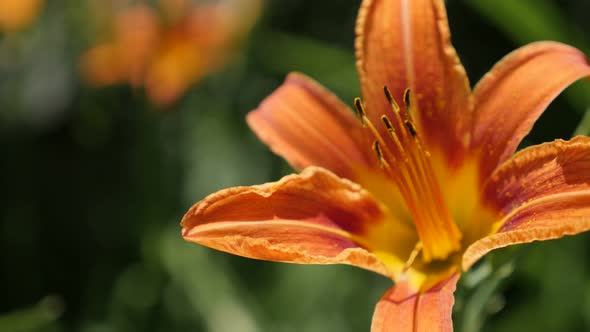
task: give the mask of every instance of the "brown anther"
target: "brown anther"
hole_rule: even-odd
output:
[[[359,120],[363,127],[366,127],[367,123],[366,122],[366,114],[363,103],[362,103],[361,99],[357,97],[357,98],[354,99],[354,104],[356,112],[355,113],[358,120]]]
[[[409,132],[412,136],[412,137],[416,138],[417,136],[417,130],[415,126],[412,121],[408,120],[405,120],[404,123],[406,126]]]
[[[400,108],[399,106],[393,97],[391,92],[387,86],[384,86],[384,92],[389,103],[396,113],[397,112],[401,109]]]
[[[381,119],[384,124],[386,128],[390,133],[395,131],[391,122],[387,117],[386,115],[382,115],[381,118]]]
[[[411,91],[409,88],[405,90],[403,95],[403,99],[408,117],[410,116],[411,104]]]
[[[377,140],[375,140],[372,145],[372,148],[376,155],[380,163],[381,168],[382,167],[386,165],[386,162],[383,156],[383,152],[381,146]]]

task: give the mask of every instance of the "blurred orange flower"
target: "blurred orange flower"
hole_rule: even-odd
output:
[[[37,17],[44,2],[44,0],[0,0],[0,31],[17,31],[22,29],[29,25]]]
[[[146,3],[141,3],[126,7],[111,15],[109,38],[90,49],[81,58],[81,70],[84,77],[91,85],[103,86],[121,83],[128,83],[136,87],[143,86],[151,100],[158,105],[167,105],[178,99],[191,85],[227,62],[237,41],[250,30],[260,11],[261,0],[222,0],[205,4],[194,5],[185,0],[160,0],[160,12]]]

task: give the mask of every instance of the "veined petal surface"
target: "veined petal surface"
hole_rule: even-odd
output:
[[[358,266],[391,277],[382,264],[363,246],[365,230],[373,224],[378,225],[387,217],[381,205],[366,191],[356,184],[339,178],[327,170],[316,167],[309,167],[299,175],[292,175],[285,177],[278,182],[249,187],[238,187],[226,189],[211,195],[194,205],[186,214],[182,221],[183,236],[186,240],[198,243],[215,249],[250,258],[296,263],[317,264],[343,263]]]
[[[366,168],[376,164],[375,156],[370,153],[370,142],[365,142],[361,126],[355,118],[352,111],[334,95],[319,84],[302,74],[292,73],[287,78],[283,84],[261,103],[257,109],[248,114],[247,119],[249,125],[259,138],[268,145],[276,153],[284,158],[297,170],[310,166],[318,166],[328,169],[341,177],[356,179],[355,170],[362,167]]]
[[[472,137],[472,150],[481,150],[481,179],[485,179],[500,164],[513,154],[521,141],[529,132],[535,122],[546,108],[557,95],[576,80],[590,75],[590,66],[584,54],[571,46],[555,42],[536,42],[520,48],[508,55],[494,66],[489,73],[484,76],[474,89],[474,117]]]
[[[454,300],[453,294],[455,290],[459,274],[455,273],[447,279],[423,293],[418,292],[411,287],[409,282],[402,282],[397,284],[384,294],[378,303],[373,318],[371,332],[453,332],[453,326],[451,317]]]
[[[413,113],[417,116],[419,129],[434,154],[442,153],[446,161],[452,163],[462,160],[469,138],[472,106],[468,79],[451,42],[445,6],[443,0],[400,0],[394,1],[372,0],[364,0],[360,9],[356,29],[356,43],[357,67],[369,118],[375,123],[380,123],[379,116],[388,113],[389,105],[383,94],[383,86],[387,85],[396,100],[402,101],[405,88],[411,88],[418,102],[413,108]]]
[[[559,140],[527,148],[519,152],[499,167],[492,175],[485,185],[484,198],[487,204],[497,211],[499,220],[495,226],[497,233],[476,242],[468,248],[463,259],[464,268],[468,267],[489,251],[512,244],[557,238],[590,230],[590,138],[580,136],[568,141]]]

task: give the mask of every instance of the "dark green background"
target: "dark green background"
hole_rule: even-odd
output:
[[[78,56],[92,43],[83,0],[49,1],[37,23],[19,34],[0,37],[0,331],[72,331],[95,332],[142,331],[280,332],[301,331],[368,331],[374,304],[391,283],[380,276],[348,266],[301,266],[246,260],[182,242],[178,223],[186,210],[205,195],[227,186],[255,184],[275,180],[291,171],[284,162],[270,153],[247,128],[243,117],[281,83],[286,73],[295,70],[309,74],[349,102],[359,93],[353,58],[353,29],[359,1],[269,0],[260,22],[242,46],[242,51],[227,68],[195,85],[180,101],[163,111],[151,106],[142,92],[123,85],[97,90],[82,83],[75,68]],[[479,266],[476,272],[464,278],[458,289],[455,319],[456,331],[485,331],[590,331],[590,233],[574,237],[498,251]],[[548,39],[565,41],[590,54],[590,0],[451,0],[447,2],[454,42],[473,84],[503,55],[530,41]],[[590,105],[590,83],[585,81],[558,98],[546,112],[524,144],[533,144],[558,138],[569,138]]]

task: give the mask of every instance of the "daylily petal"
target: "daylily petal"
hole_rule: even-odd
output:
[[[287,160],[295,169],[300,170],[308,166],[320,166],[330,170],[341,177],[354,179],[355,168],[363,166],[368,167],[375,162],[376,158],[368,153],[370,149],[370,141],[363,146],[364,139],[362,128],[355,118],[352,111],[340,101],[337,97],[314,81],[302,74],[292,73],[287,78],[284,84],[263,101],[257,109],[248,114],[247,119],[249,125],[262,141],[269,145],[273,151]]]
[[[590,190],[590,137],[578,136],[569,141],[559,140],[526,148],[518,152],[510,159],[498,167],[485,184],[484,191],[486,201],[503,214],[507,214],[523,204],[546,196],[573,191]]]
[[[452,163],[462,158],[469,139],[472,106],[468,78],[451,43],[444,0],[400,0],[394,1],[372,0],[363,0],[357,21],[355,46],[357,58],[357,67],[361,81],[362,91],[367,107],[367,112],[373,122],[378,123],[381,115],[386,113],[389,106],[383,94],[383,86],[387,85],[391,90],[395,99],[401,101],[405,88],[411,88],[417,100],[417,108],[414,113],[418,116],[419,127],[433,153],[437,154],[442,152],[448,161]]]
[[[423,293],[418,292],[410,287],[409,282],[402,282],[397,284],[384,294],[378,303],[373,318],[371,332],[453,332],[453,326],[451,317],[454,300],[453,294],[455,290],[459,274],[455,273],[451,277]]]
[[[464,254],[462,266],[465,271],[484,255],[492,250],[515,244],[560,238],[567,235],[573,235],[590,230],[590,192],[585,192],[574,192],[554,195],[528,203],[522,208],[518,209],[503,223],[511,226],[506,229],[477,241],[469,247]]]
[[[487,204],[499,213],[499,221],[495,226],[497,233],[476,242],[468,248],[462,261],[465,269],[486,253],[494,249],[512,244],[551,239],[590,230],[590,138],[581,136],[568,141],[557,140],[553,142],[527,148],[519,152],[495,171],[485,186],[484,196]]]
[[[472,138],[472,149],[481,149],[481,178],[485,179],[501,162],[509,158],[514,152],[524,136],[528,133],[537,119],[555,97],[565,88],[580,78],[590,75],[590,65],[582,52],[570,46],[555,42],[538,42],[523,47],[506,56],[479,82],[474,90],[474,98],[475,108]]]
[[[194,205],[186,214],[182,222],[184,239],[219,250],[246,257],[283,262],[325,264],[341,263],[353,265],[390,276],[380,261],[362,246],[364,230],[372,224],[377,224],[386,217],[382,207],[369,193],[356,184],[339,178],[325,169],[310,166],[299,175],[292,175],[285,177],[278,182],[249,187],[238,187],[227,189],[211,195]]]

